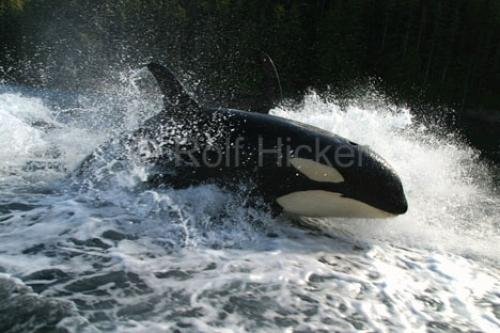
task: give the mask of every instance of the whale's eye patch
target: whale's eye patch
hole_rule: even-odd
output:
[[[355,146],[359,145],[358,144],[352,141],[348,141],[349,144]]]
[[[344,178],[336,168],[319,163],[309,159],[297,158],[291,158],[290,162],[299,172],[306,176],[310,179],[318,182],[322,182],[339,183],[344,182]]]

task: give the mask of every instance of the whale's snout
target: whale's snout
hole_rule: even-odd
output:
[[[389,204],[392,208],[392,212],[396,215],[400,215],[405,214],[408,210],[408,204],[407,199],[401,185],[401,189],[399,191],[395,191]]]
[[[406,213],[408,209],[408,204],[400,178],[385,160],[366,147],[362,147],[355,145],[356,153],[350,164],[345,161],[341,161],[337,163],[322,163],[311,159],[301,158],[292,158],[291,164],[300,179],[295,179],[295,189],[277,198],[278,204],[287,212],[298,215],[310,217],[342,217],[365,218],[389,218]],[[337,156],[331,156],[330,162]]]
[[[359,155],[360,157],[357,165],[344,171],[350,175],[346,178],[347,182],[345,185],[345,194],[349,196],[379,209],[393,216],[401,215],[407,212],[408,208],[408,203],[401,179],[392,167],[381,157],[367,147],[359,147],[360,151]]]

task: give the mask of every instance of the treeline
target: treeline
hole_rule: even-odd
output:
[[[171,64],[192,84],[192,89],[205,90],[207,100],[228,100],[260,95],[262,76],[254,57],[260,49],[271,55],[278,67],[285,93],[289,96],[299,96],[310,87],[340,95],[348,95],[368,82],[395,99],[412,103],[427,102],[461,108],[480,108],[500,110],[500,0],[312,0],[306,1],[284,0],[201,0],[197,1],[179,0],[54,0],[46,1],[24,0],[2,0],[0,7],[0,74],[4,79],[51,86],[60,86],[82,89],[94,87],[96,80],[107,80],[114,70],[143,63],[152,59]]]

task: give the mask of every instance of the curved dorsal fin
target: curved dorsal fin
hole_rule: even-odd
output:
[[[265,107],[266,111],[259,111],[264,113],[268,113],[270,109],[277,106],[282,104],[283,100],[283,93],[281,84],[278,72],[276,67],[271,57],[265,51],[260,51],[259,56],[264,76],[264,80],[263,93],[265,97],[267,102]]]
[[[198,102],[189,94],[170,69],[156,63],[151,63],[146,66],[155,78],[163,95],[163,99],[165,106],[180,107],[199,107]]]

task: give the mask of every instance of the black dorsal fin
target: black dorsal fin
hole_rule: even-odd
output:
[[[278,72],[276,67],[271,57],[265,51],[260,51],[259,56],[264,76],[263,93],[265,97],[267,102],[264,109],[267,110],[262,113],[268,113],[270,109],[277,106],[282,104],[283,99],[283,95],[282,88]]]
[[[199,107],[198,102],[189,94],[170,69],[156,63],[151,63],[146,66],[155,78],[163,95],[164,105],[166,106],[186,108],[191,107]]]

